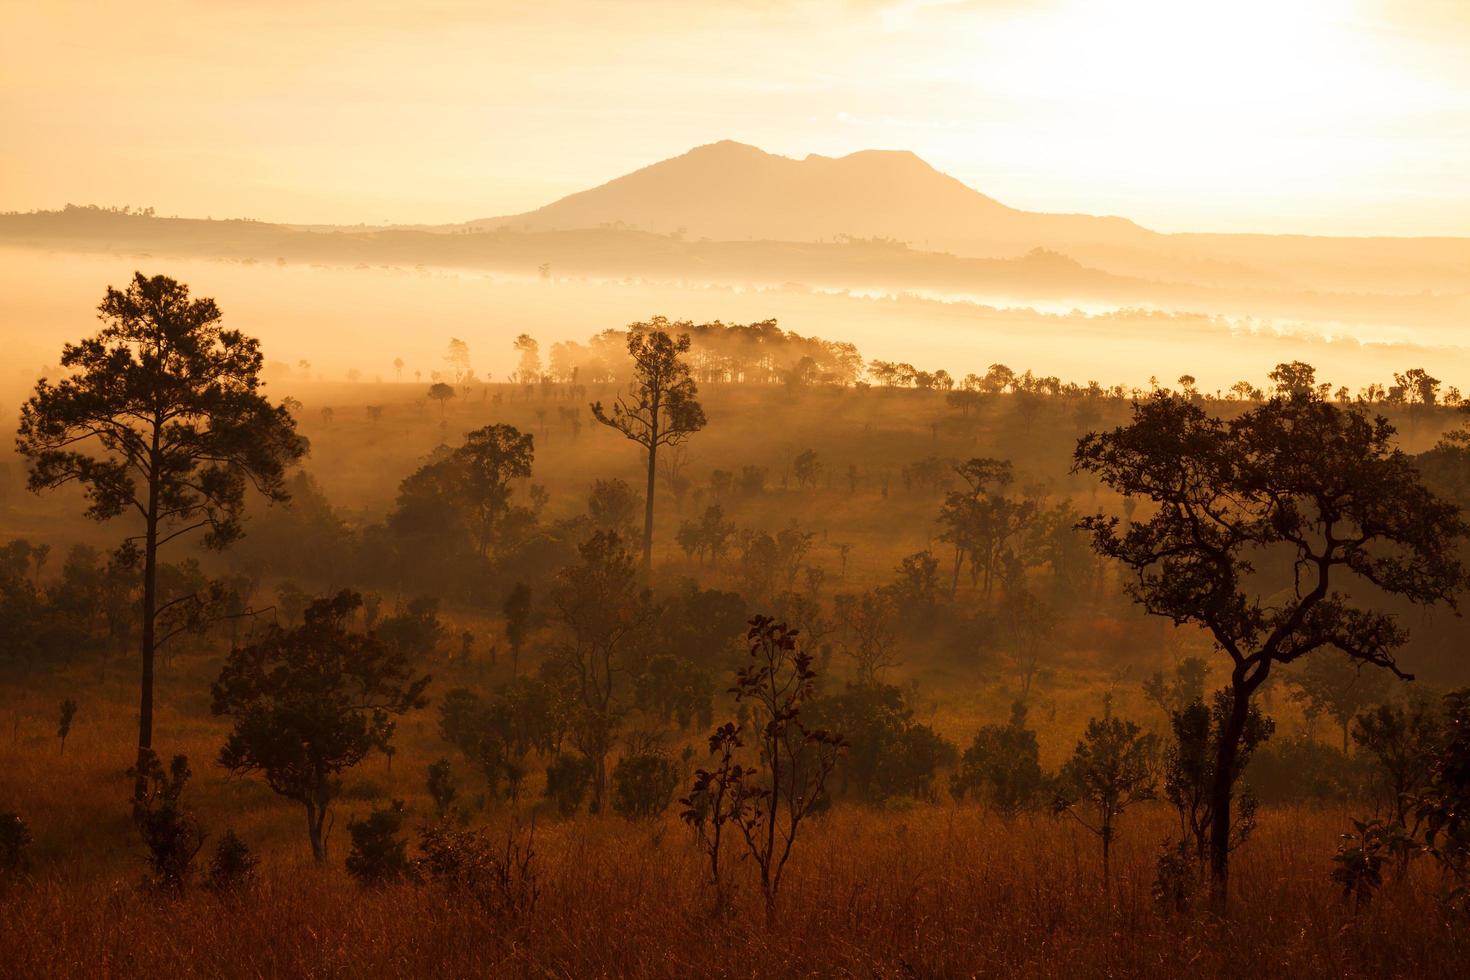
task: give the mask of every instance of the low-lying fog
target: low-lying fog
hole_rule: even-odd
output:
[[[0,253],[0,384],[11,402],[44,366],[55,364],[62,344],[96,330],[95,308],[108,284],[121,286],[134,270],[173,276],[220,303],[228,324],[263,339],[267,360],[292,365],[308,361],[312,375],[338,380],[355,368],[365,380],[394,378],[393,360],[403,358],[405,380],[443,368],[444,349],[451,335],[466,340],[481,379],[502,380],[513,367],[512,338],[526,331],[547,347],[560,339],[584,340],[595,332],[661,313],[677,320],[745,322],[776,318],[786,330],[855,343],[866,358],[908,362],[928,371],[943,367],[957,378],[997,362],[1072,381],[1146,386],[1152,376],[1169,385],[1181,374],[1192,374],[1208,392],[1245,378],[1259,384],[1277,362],[1300,358],[1317,366],[1319,378],[1354,387],[1391,380],[1392,372],[1420,366],[1462,388],[1470,358],[1445,331],[1423,331],[1424,345],[1376,342],[1410,333],[1415,328],[1348,328],[1335,324],[1285,324],[1210,317],[1207,310],[1180,314],[1129,312],[1058,313],[990,307],[971,301],[824,293],[793,285],[772,290],[683,283],[520,278],[500,274],[427,268],[335,267],[6,249]]]

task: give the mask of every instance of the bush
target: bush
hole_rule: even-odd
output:
[[[166,773],[156,754],[145,749],[138,765],[128,773],[142,784],[142,792],[133,800],[133,816],[149,855],[149,862],[153,875],[152,883],[164,891],[178,893],[186,885],[196,856],[204,844],[205,836],[197,819],[183,806],[182,793],[192,774],[186,755],[176,755]]]
[[[576,813],[591,784],[594,768],[591,760],[581,755],[567,753],[559,756],[547,767],[545,796],[551,801],[560,815],[569,818]]]
[[[840,794],[849,794],[868,802],[880,802],[897,797],[931,800],[935,797],[934,782],[939,769],[955,765],[959,755],[957,748],[926,725],[913,721],[913,712],[900,689],[884,683],[855,684],[840,693],[815,700],[810,707],[811,725],[843,731],[850,745],[834,772]]]
[[[420,831],[419,844],[422,855],[415,863],[415,872],[425,882],[445,888],[456,898],[469,897],[494,919],[515,920],[530,918],[540,894],[534,864],[534,822],[524,837],[515,830],[508,831],[503,848],[493,844],[483,830],[455,830],[442,825],[424,828]]]
[[[661,752],[643,752],[621,758],[612,772],[613,792],[613,810],[630,820],[650,819],[662,813],[671,804],[680,776],[676,763]]]
[[[1267,744],[1256,753],[1246,773],[1246,779],[1260,802],[1272,804],[1350,800],[1360,798],[1365,792],[1373,774],[1364,759],[1348,757],[1334,747],[1313,741],[1303,735],[1280,739]]]
[[[217,844],[210,864],[207,881],[207,888],[218,893],[227,893],[239,890],[254,881],[258,862],[244,841],[232,829],[226,831]]]
[[[345,864],[348,871],[359,883],[374,888],[412,875],[413,867],[406,854],[406,842],[398,837],[406,817],[403,801],[395,799],[389,807],[374,809],[365,821],[349,820],[348,829],[353,843]]]
[[[1004,725],[988,725],[981,728],[961,758],[960,769],[951,779],[951,794],[961,800],[969,796],[989,804],[996,812],[1006,817],[1040,806],[1047,781],[1039,763],[1039,748],[1036,733],[1025,725],[1027,711],[1023,702],[1013,704],[1011,721]]]
[[[0,813],[0,882],[26,872],[29,866],[27,850],[32,842],[32,836],[28,826],[18,813],[12,812]]]
[[[458,796],[458,785],[453,775],[450,762],[446,759],[441,759],[428,766],[426,783],[429,794],[434,802],[436,814],[439,820],[445,820],[453,803]]]

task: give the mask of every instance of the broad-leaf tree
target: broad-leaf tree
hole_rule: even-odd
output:
[[[627,347],[633,362],[633,377],[628,390],[605,409],[600,401],[590,406],[595,418],[644,448],[647,459],[647,482],[643,536],[643,562],[645,573],[651,568],[657,462],[659,447],[679,444],[707,424],[704,411],[697,399],[697,386],[681,356],[690,350],[688,334],[681,334],[675,339],[664,329],[670,325],[665,318],[657,317],[652,322],[632,324],[629,329]]]
[[[187,286],[165,276],[146,277],[138,272],[124,291],[110,287],[98,310],[105,327],[95,336],[64,347],[60,365],[71,373],[55,383],[42,379],[21,411],[16,448],[30,460],[29,487],[38,492],[76,482],[88,498],[87,516],[100,521],[133,514],[140,530],[125,543],[125,555],[143,561],[138,766],[152,746],[159,548],[176,539],[200,530],[206,547],[223,548],[241,536],[245,497],[251,487],[273,502],[287,499],[284,479],[287,468],[306,452],[287,409],[271,405],[261,392],[262,354],[257,340],[221,326],[221,312],[212,299],[191,299]]]
[[[463,445],[428,463],[407,477],[400,486],[397,508],[389,521],[397,530],[414,533],[434,533],[471,541],[478,557],[486,558],[509,511],[513,491],[512,480],[530,478],[534,457],[534,438],[507,424],[494,424],[469,432]]]
[[[1394,430],[1385,419],[1323,401],[1303,383],[1292,396],[1279,396],[1227,422],[1209,415],[1197,405],[1163,391],[1135,405],[1131,424],[1079,440],[1074,469],[1093,473],[1119,494],[1152,502],[1153,515],[1122,528],[1117,519],[1097,515],[1083,521],[1099,553],[1118,560],[1134,573],[1127,590],[1149,613],[1205,628],[1230,664],[1228,711],[1222,721],[1211,788],[1210,860],[1219,902],[1227,894],[1231,793],[1254,694],[1275,669],[1328,646],[1406,677],[1394,657],[1408,636],[1394,616],[1369,603],[1373,596],[1396,596],[1416,604],[1451,603],[1466,577],[1455,551],[1467,529],[1458,509],[1426,489],[1412,461],[1393,445]]]
[[[237,774],[261,773],[273,791],[304,806],[313,855],[319,862],[326,857],[325,827],[330,806],[341,791],[340,773],[361,761],[371,750],[387,748],[394,731],[393,717],[424,706],[429,677],[415,674],[411,655],[380,642],[376,634],[352,632],[347,626],[362,604],[360,595],[346,590],[331,598],[315,600],[306,611],[303,625],[289,631],[273,625],[262,640],[231,653],[212,689],[212,713],[234,719],[234,727],[220,753],[219,764]]]

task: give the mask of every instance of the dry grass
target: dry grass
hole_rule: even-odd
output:
[[[1234,914],[1224,923],[1205,915],[1165,920],[1149,897],[1152,847],[1165,829],[1163,813],[1150,814],[1131,825],[1112,902],[1100,895],[1093,844],[1068,825],[1041,818],[1007,825],[969,809],[935,807],[893,814],[840,809],[815,827],[795,863],[776,926],[767,931],[752,884],[746,881],[731,915],[713,918],[690,840],[672,821],[649,827],[586,819],[542,829],[537,845],[542,898],[533,918],[521,927],[488,919],[473,904],[412,885],[362,892],[336,867],[317,869],[286,862],[273,866],[256,889],[232,901],[199,892],[171,901],[139,889],[129,875],[77,879],[47,874],[7,895],[3,955],[7,973],[19,976],[826,976],[1457,976],[1468,952],[1465,925],[1448,922],[1418,881],[1390,888],[1376,903],[1355,915],[1326,879],[1326,857],[1342,813],[1274,810],[1237,864]]]
[[[0,746],[0,799],[24,811],[36,830],[34,878],[0,895],[0,975],[76,977],[243,976],[548,976],[552,977],[961,976],[1458,976],[1470,951],[1470,927],[1443,914],[1423,868],[1356,914],[1328,878],[1331,852],[1350,814],[1337,808],[1267,810],[1257,835],[1237,856],[1232,917],[1161,917],[1150,895],[1156,850],[1171,826],[1163,808],[1142,809],[1125,824],[1111,901],[1101,894],[1096,841],[1070,821],[1038,817],[1006,823],[978,809],[937,804],[887,812],[843,805],[811,826],[793,861],[775,927],[767,930],[750,867],[739,866],[733,913],[713,917],[699,853],[675,817],[642,827],[613,818],[538,823],[536,842],[540,900],[534,915],[521,924],[492,920],[472,902],[415,885],[364,892],[341,869],[346,815],[367,809],[370,798],[405,797],[420,818],[430,811],[422,789],[423,766],[440,748],[427,726],[410,719],[393,774],[375,759],[349,778],[328,867],[311,864],[299,811],[274,797],[259,782],[228,779],[208,765],[221,734],[183,694],[196,683],[177,676],[178,691],[164,690],[166,751],[186,750],[196,762],[190,797],[214,835],[234,826],[262,856],[261,882],[234,900],[196,889],[177,901],[141,888],[142,858],[125,812],[126,680],[118,678],[115,698],[90,697],[64,759],[40,717],[25,716],[17,742]]]

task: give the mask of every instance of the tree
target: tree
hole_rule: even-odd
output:
[[[348,829],[352,844],[345,863],[347,872],[361,884],[368,887],[377,887],[412,876],[413,866],[406,853],[406,842],[398,836],[407,816],[403,801],[394,799],[387,807],[375,807],[365,820],[349,820]]]
[[[428,463],[405,479],[399,490],[398,507],[389,522],[402,531],[428,531],[450,536],[464,535],[472,541],[478,558],[485,559],[509,510],[513,480],[530,478],[534,459],[534,437],[504,423],[491,425],[469,432],[463,445],[434,461]]]
[[[748,723],[758,750],[759,765],[743,766],[732,761],[744,742],[745,724],[728,723],[716,729],[709,742],[711,753],[720,760],[713,770],[698,769],[689,795],[679,801],[685,808],[681,817],[695,829],[710,860],[717,896],[720,892],[720,854],[727,826],[734,825],[758,867],[768,920],[772,919],[783,874],[803,822],[826,800],[826,784],[847,743],[842,735],[806,725],[801,713],[814,696],[816,676],[810,655],[798,647],[796,632],[764,615],[752,619],[747,634],[750,660],[736,670],[735,701],[750,707],[753,720]]]
[[[1413,804],[1429,783],[1437,751],[1444,736],[1444,730],[1439,713],[1429,701],[1418,697],[1406,705],[1382,704],[1357,716],[1352,727],[1352,740],[1375,759],[1384,793],[1395,824],[1406,827]]]
[[[1097,515],[1084,521],[1098,553],[1121,561],[1134,575],[1127,592],[1151,614],[1205,627],[1231,663],[1227,706],[1211,780],[1211,864],[1217,900],[1222,906],[1228,893],[1231,792],[1253,696],[1277,665],[1292,663],[1326,646],[1404,676],[1393,656],[1407,636],[1391,613],[1360,606],[1334,586],[1343,578],[1417,604],[1449,602],[1466,578],[1455,548],[1467,529],[1457,507],[1442,501],[1424,486],[1411,460],[1392,446],[1393,427],[1355,407],[1344,409],[1305,393],[1274,398],[1227,422],[1209,416],[1195,405],[1162,391],[1135,405],[1132,422],[1109,433],[1087,435],[1077,445],[1074,470],[1094,473],[1109,487],[1127,496],[1142,497],[1157,505],[1153,516],[1120,532],[1117,519]]]
[[[87,516],[102,522],[130,512],[142,523],[141,533],[125,540],[123,555],[142,564],[138,770],[152,745],[159,549],[177,538],[202,530],[204,546],[221,550],[243,535],[242,516],[248,486],[275,502],[286,500],[285,471],[307,451],[286,408],[271,406],[261,392],[262,357],[258,341],[220,326],[221,312],[212,299],[190,300],[188,287],[165,276],[147,277],[137,272],[124,292],[110,287],[98,310],[106,325],[96,336],[64,347],[60,363],[73,374],[54,384],[42,379],[21,411],[16,449],[30,459],[29,488],[37,492],[77,482],[88,498]],[[139,775],[134,791],[146,790]]]
[[[428,766],[426,774],[426,787],[434,804],[436,816],[441,822],[447,819],[450,809],[458,796],[458,783],[453,774],[452,767],[448,759],[441,759]]]
[[[513,678],[517,676],[521,650],[529,628],[532,605],[532,593],[530,587],[524,583],[517,583],[506,598],[502,610],[506,620],[505,633],[511,650]]]
[[[657,453],[660,447],[680,444],[707,424],[704,411],[697,399],[697,386],[681,356],[690,350],[688,334],[680,334],[676,341],[664,330],[669,321],[659,316],[649,324],[634,324],[629,329],[627,348],[633,360],[633,379],[628,392],[618,397],[609,411],[598,401],[591,406],[595,418],[644,448],[647,459],[647,480],[643,537],[643,566],[646,575],[651,571]]]
[[[1222,826],[1228,831],[1224,843],[1227,854],[1243,844],[1253,830],[1256,802],[1248,792],[1237,797],[1235,788],[1256,750],[1274,734],[1274,722],[1262,714],[1258,706],[1250,705],[1240,731],[1238,750],[1230,760],[1230,769],[1220,772],[1221,741],[1229,735],[1235,697],[1229,688],[1217,692],[1210,706],[1200,699],[1171,714],[1173,741],[1165,755],[1164,794],[1180,818],[1180,848],[1191,842],[1198,861],[1213,860],[1217,832]],[[1223,782],[1227,791],[1220,795],[1215,788]]]
[[[1113,718],[1090,719],[1084,736],[1059,774],[1056,810],[1069,814],[1101,840],[1104,893],[1109,890],[1111,846],[1122,814],[1135,803],[1155,798],[1157,790],[1157,736],[1143,733],[1137,724]]]
[[[822,466],[818,454],[813,449],[807,449],[797,455],[793,464],[793,470],[799,488],[815,487],[821,471]]]
[[[427,397],[438,402],[441,408],[441,419],[444,414],[447,402],[455,397],[455,390],[452,385],[442,382],[434,382],[427,392]]]
[[[711,504],[706,508],[698,521],[682,521],[675,538],[688,557],[696,557],[703,563],[707,558],[712,565],[728,551],[730,537],[735,533],[735,525],[725,520],[722,507],[718,504]]]
[[[1302,704],[1310,720],[1325,714],[1340,727],[1342,752],[1346,754],[1349,748],[1349,727],[1359,711],[1382,700],[1387,694],[1391,680],[1387,674],[1362,663],[1324,653],[1306,660],[1290,679],[1297,688],[1291,699]]]
[[[71,729],[72,722],[77,711],[77,704],[74,699],[68,698],[61,702],[59,712],[58,736],[60,745],[59,754],[64,754],[65,745]]]
[[[1035,731],[1026,726],[1027,707],[1019,701],[1013,704],[1009,723],[983,725],[961,757],[959,770],[951,776],[951,793],[959,800],[968,795],[983,800],[1005,819],[1037,805],[1046,780],[1040,765],[1039,745]]]
[[[153,751],[148,748],[130,774],[145,787],[142,792],[134,792],[133,817],[148,852],[155,885],[165,891],[177,894],[187,884],[195,857],[206,841],[202,825],[182,801],[182,793],[192,774],[186,755],[175,755],[167,772]]]
[[[1033,595],[1029,590],[1023,588],[1006,595],[1000,613],[1008,654],[1016,673],[1019,685],[1018,699],[1023,703],[1028,699],[1036,676],[1041,669],[1044,650],[1055,628],[1056,616],[1047,603]]]
[[[1018,501],[1004,495],[1013,480],[1011,461],[988,458],[974,458],[954,469],[966,482],[965,489],[948,492],[937,521],[944,527],[940,537],[954,546],[950,590],[952,595],[956,591],[960,572],[966,562],[970,565],[972,586],[983,577],[986,596],[991,593],[995,568],[1012,538],[1027,527],[1035,515],[1035,502]]]
[[[540,379],[542,371],[538,342],[528,334],[522,333],[514,340],[513,347],[518,354],[517,377],[523,385],[533,384]]]
[[[555,652],[555,661],[571,679],[576,707],[572,740],[593,766],[591,812],[601,812],[607,783],[607,761],[624,707],[629,660],[657,613],[650,593],[639,586],[632,557],[616,534],[598,532],[579,547],[580,562],[563,570],[549,596],[555,619],[563,626],[566,637]]]
[[[218,764],[236,774],[261,773],[273,791],[304,806],[313,856],[321,862],[326,858],[325,827],[330,806],[341,791],[340,773],[360,762],[370,751],[388,747],[395,727],[391,717],[425,706],[428,676],[416,676],[410,656],[381,643],[375,633],[351,633],[346,626],[363,602],[357,592],[343,591],[331,598],[317,600],[307,609],[303,625],[288,631],[272,624],[262,640],[231,653],[212,687],[212,714],[234,718],[234,726],[221,751]]]
[[[672,801],[679,779],[679,771],[675,762],[663,751],[652,749],[629,754],[620,759],[612,772],[613,792],[612,808],[617,813],[632,821],[652,819],[665,811]]]
[[[468,344],[457,338],[451,338],[447,347],[445,358],[450,368],[450,372],[453,383],[458,384],[464,382],[473,377],[473,372]]]
[[[596,479],[587,501],[589,519],[595,530],[631,536],[638,511],[643,508],[643,502],[625,480],[613,478],[608,480]]]

